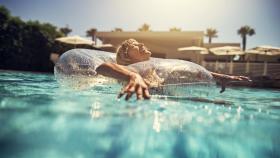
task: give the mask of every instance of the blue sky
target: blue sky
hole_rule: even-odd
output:
[[[218,29],[218,38],[213,40],[213,42],[241,42],[241,38],[237,34],[237,29],[244,25],[248,25],[252,27],[256,30],[256,35],[248,38],[248,48],[260,45],[267,45],[280,46],[280,19],[278,15],[280,15],[280,0],[0,0],[0,4],[6,6],[14,16],[18,16],[25,20],[38,20],[42,22],[49,22],[59,27],[63,27],[67,25],[73,30],[72,35],[78,35],[85,36],[85,31],[90,28],[94,27],[101,31],[110,31],[116,27],[123,28],[124,31],[136,31],[143,23],[147,23],[151,25],[151,29],[155,31],[166,31],[173,27],[178,27],[186,31],[205,31],[207,27],[212,27]]]

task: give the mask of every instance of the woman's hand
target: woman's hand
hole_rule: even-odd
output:
[[[118,97],[119,98],[126,94],[125,100],[128,100],[134,94],[132,93],[136,93],[137,99],[139,100],[144,98],[145,99],[150,99],[150,95],[148,90],[148,86],[140,75],[136,73],[131,73],[128,83],[126,84],[120,93]]]
[[[225,90],[227,84],[231,82],[240,81],[251,82],[251,81],[248,77],[242,76],[234,76],[226,75],[222,75],[220,79],[219,78],[220,82],[222,88],[220,92],[221,93],[223,93]]]
[[[101,75],[117,79],[121,81],[126,81],[127,83],[122,90],[119,95],[118,98],[122,97],[125,94],[127,94],[125,98],[127,100],[134,94],[132,93],[136,93],[137,99],[149,99],[150,97],[150,95],[148,89],[148,83],[146,83],[143,79],[137,72],[127,68],[121,65],[114,63],[102,63],[96,70],[96,72]]]
[[[227,75],[223,75],[222,74],[221,79],[225,81],[224,82],[240,81],[246,81],[250,82],[251,81],[248,77],[244,76],[233,76]]]
[[[237,80],[237,82],[241,81],[250,82],[252,81],[247,77],[243,76],[234,76],[222,74],[211,72],[211,73],[216,80],[221,86],[221,90],[220,93],[224,92],[227,84],[231,82],[236,82]]]

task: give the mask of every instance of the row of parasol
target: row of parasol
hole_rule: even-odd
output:
[[[190,47],[186,47],[178,48],[178,51],[184,52],[185,51],[194,51],[198,53],[203,55],[208,54],[212,54],[220,56],[231,56],[229,71],[230,74],[234,73],[233,72],[233,60],[232,56],[247,55],[254,55],[252,54],[258,55],[275,56],[280,55],[280,48],[266,45],[261,45],[263,46],[258,46],[248,50],[244,51],[242,51],[240,47],[229,46],[217,47],[208,49],[203,47],[198,47],[194,46]],[[263,75],[266,75],[267,73],[267,62],[268,61],[264,60],[263,68]],[[250,62],[251,61],[247,60],[246,65],[246,73],[249,73],[250,69]],[[217,69],[218,61],[216,61],[215,71]]]

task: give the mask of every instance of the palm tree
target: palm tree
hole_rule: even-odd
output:
[[[212,40],[212,38],[216,38],[219,36],[217,35],[218,31],[216,29],[212,28],[207,28],[205,36],[209,38],[209,44],[211,44]]]
[[[181,28],[173,27],[168,30],[171,32],[181,32]]]
[[[115,28],[115,29],[111,31],[113,32],[123,32],[123,29],[121,28]]]
[[[255,34],[255,30],[249,26],[248,25],[244,25],[246,26],[242,26],[237,32],[239,36],[240,35],[242,39],[242,45],[243,47],[242,48],[244,52],[246,50],[247,36],[247,35],[251,36]]]
[[[145,32],[152,31],[150,29],[150,25],[149,25],[145,23],[137,30],[141,32]]]
[[[94,41],[96,45],[96,37],[97,29],[96,28],[92,28],[86,31],[86,35],[87,37],[91,37],[92,39],[92,41]]]
[[[63,27],[58,30],[64,34],[64,36],[68,36],[68,34],[72,32],[72,29],[69,28],[68,25],[65,27]]]

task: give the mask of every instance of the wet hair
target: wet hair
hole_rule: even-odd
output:
[[[123,42],[122,43],[118,48],[116,52],[116,60],[118,64],[123,65],[127,65],[132,64],[132,62],[128,55],[128,52],[127,52],[130,45],[131,45],[135,42],[138,42],[134,39],[130,39],[126,40]]]

